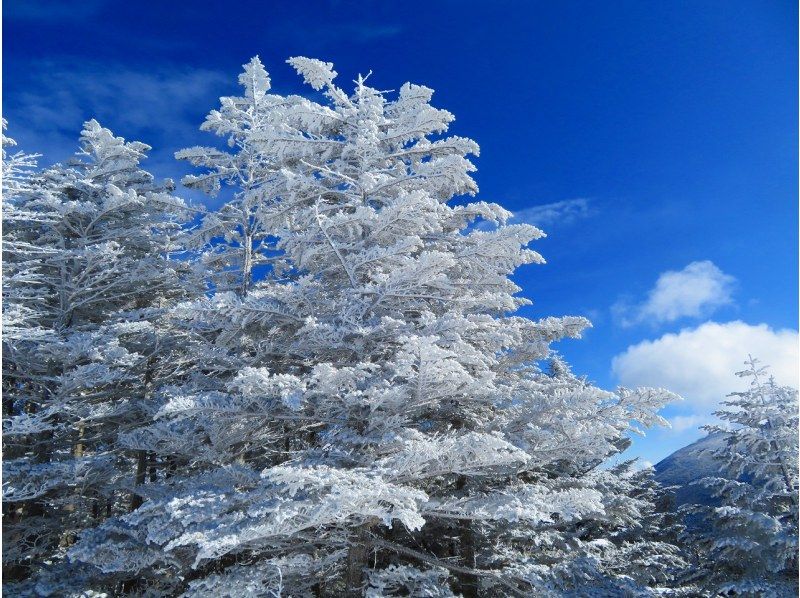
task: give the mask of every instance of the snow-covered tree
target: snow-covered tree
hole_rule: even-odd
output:
[[[9,580],[41,573],[45,564],[55,567],[80,530],[94,525],[112,513],[127,511],[134,486],[141,482],[148,455],[125,452],[115,442],[117,435],[141,419],[149,420],[149,392],[172,374],[168,354],[175,344],[159,323],[166,306],[190,293],[188,264],[171,259],[189,207],[171,194],[172,182],[157,183],[139,164],[150,148],[143,143],[123,141],[93,120],[84,125],[77,159],[22,178],[4,176],[3,219],[3,353],[4,407],[3,440],[4,562]]]
[[[700,482],[711,489],[722,504],[715,506],[696,506],[693,511],[704,516],[704,525],[693,526],[694,534],[686,541],[700,550],[697,578],[710,594],[729,596],[797,596],[798,586],[798,394],[796,389],[778,385],[756,359],[748,358],[746,369],[736,375],[751,379],[747,391],[733,393],[716,414],[724,425],[705,426],[709,432],[725,434],[725,447],[713,452],[720,465],[721,476],[704,479]]]
[[[543,524],[526,525],[522,522],[507,528],[504,544],[498,555],[514,551],[521,554],[511,556],[516,572],[530,582],[534,595],[555,596],[696,596],[696,588],[683,581],[687,564],[677,540],[681,526],[677,525],[672,514],[658,508],[664,491],[653,478],[652,469],[634,470],[634,462],[628,461],[608,469],[599,469],[582,478],[562,481],[568,485],[590,489],[595,493],[598,501],[595,509]]]
[[[351,95],[336,85],[333,65],[306,57],[288,61],[325,101],[269,95],[270,80],[257,58],[245,66],[243,98],[225,98],[203,127],[227,137],[235,153],[199,147],[177,154],[209,170],[187,182],[214,190],[222,183],[233,185],[233,199],[202,224],[216,295],[179,305],[173,313],[206,340],[194,376],[158,390],[160,406],[152,421],[129,434],[161,457],[181,464],[171,475],[140,489],[144,502],[137,509],[85,532],[70,553],[72,561],[96,566],[106,584],[137,578],[137,591],[192,595],[390,595],[530,595],[546,588],[558,563],[529,547],[547,541],[554,526],[579,541],[578,522],[602,521],[619,532],[643,508],[633,499],[626,509],[603,501],[604,474],[597,467],[625,447],[627,432],[662,421],[655,412],[675,395],[656,389],[602,391],[574,375],[558,360],[552,376],[537,365],[552,356],[551,342],[578,337],[589,322],[575,317],[532,320],[511,314],[527,302],[509,277],[520,266],[544,261],[528,244],[544,234],[528,224],[506,225],[510,213],[493,203],[452,201],[478,192],[469,155],[478,155],[478,146],[467,138],[444,136],[454,116],[431,105],[432,89],[405,83],[395,97],[371,87],[360,76]],[[604,569],[606,576],[630,576],[618,565]],[[636,580],[643,588],[661,583],[642,574]],[[222,367],[212,366],[222,352],[231,360]],[[632,558],[631,567],[648,568]]]
[[[28,186],[32,175],[37,165],[38,155],[31,154],[21,151],[10,153],[9,148],[17,145],[15,140],[6,136],[7,123],[6,119],[2,119],[2,193],[4,198],[12,198],[21,194],[28,190]]]
[[[284,152],[274,151],[266,152],[261,141],[265,135],[280,136],[292,107],[297,104],[308,104],[303,98],[270,94],[270,79],[259,58],[255,57],[245,67],[238,80],[244,89],[243,97],[222,97],[220,109],[211,111],[200,129],[225,138],[232,152],[210,147],[193,147],[177,152],[175,157],[208,169],[204,174],[184,177],[183,182],[187,187],[202,190],[215,197],[223,184],[233,191],[233,197],[214,212],[207,214],[192,237],[194,246],[202,251],[202,264],[215,291],[232,291],[244,296],[253,284],[253,279],[274,264],[276,258],[275,239],[269,235],[274,228],[269,221],[269,210],[276,199],[281,178],[276,174],[288,160]]]

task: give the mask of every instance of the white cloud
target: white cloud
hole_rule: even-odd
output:
[[[591,213],[589,202],[586,198],[578,198],[534,206],[514,212],[513,222],[523,222],[539,227],[549,227],[555,224],[570,224],[576,220],[588,217]]]
[[[732,303],[732,293],[737,279],[721,271],[712,261],[694,261],[681,270],[664,272],[658,278],[655,285],[649,292],[645,301],[638,305],[631,306],[619,301],[612,308],[624,327],[644,322],[658,323],[674,321],[684,317],[706,317],[718,308]]]
[[[691,415],[679,415],[668,419],[670,426],[672,432],[679,434],[690,429],[693,430],[700,428],[700,426],[705,425],[711,422],[712,418],[706,415],[693,414]]]
[[[649,386],[664,387],[683,396],[688,401],[682,405],[693,412],[708,414],[728,393],[745,389],[748,381],[735,376],[735,372],[744,369],[743,363],[750,354],[765,364],[778,383],[798,387],[798,332],[792,329],[774,330],[765,324],[750,325],[740,321],[725,323],[707,322],[695,328],[684,329],[678,333],[666,334],[656,340],[640,342],[612,359],[612,371],[623,386]],[[677,425],[689,425],[688,420],[679,420]]]

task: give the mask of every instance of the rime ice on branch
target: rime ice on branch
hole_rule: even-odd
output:
[[[479,192],[472,175],[479,146],[469,139],[446,135],[454,115],[431,105],[432,89],[407,83],[396,93],[377,90],[359,76],[351,94],[338,86],[332,64],[302,57],[288,60],[320,99],[270,94],[270,78],[256,57],[240,76],[243,96],[223,98],[201,128],[226,139],[229,149],[191,148],[177,154],[203,170],[183,182],[213,193],[229,186],[231,200],[205,217],[189,241],[208,284],[208,296],[175,303],[164,320],[185,350],[171,356],[181,367],[148,394],[147,417],[130,422],[113,441],[117,448],[151,455],[156,467],[134,487],[140,503],[84,532],[69,552],[69,562],[98,572],[91,589],[176,595],[241,595],[248,592],[331,595],[437,594],[472,596],[629,591],[648,593],[664,586],[681,563],[670,544],[650,543],[647,558],[636,530],[653,528],[646,476],[599,466],[626,447],[628,432],[663,422],[656,411],[675,395],[660,389],[602,391],[575,375],[552,353],[551,342],[578,337],[590,323],[581,317],[527,319],[513,313],[527,303],[510,277],[518,267],[544,261],[529,245],[544,234],[533,226],[505,224],[510,214],[496,204],[466,200]]]
[[[95,526],[109,514],[126,512],[137,458],[116,442],[119,432],[150,422],[149,391],[169,378],[162,367],[171,342],[159,324],[167,307],[187,295],[188,264],[171,259],[188,207],[170,193],[171,183],[157,183],[140,165],[150,147],[138,142],[126,142],[92,120],[84,124],[78,159],[34,173],[32,159],[21,154],[4,158],[3,197],[3,444],[4,558],[5,584],[36,574],[45,588],[51,573],[62,589],[76,578],[77,567],[69,566],[70,573],[59,572],[65,551],[82,529]]]

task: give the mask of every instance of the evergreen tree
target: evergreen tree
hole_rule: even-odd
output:
[[[746,369],[736,375],[750,379],[750,386],[746,391],[733,393],[716,414],[726,425],[705,426],[709,432],[725,434],[726,445],[713,454],[720,464],[721,476],[703,479],[701,483],[710,488],[721,502],[719,506],[695,506],[692,511],[703,516],[705,525],[694,526],[695,533],[686,540],[699,550],[697,579],[710,595],[739,596],[797,596],[798,586],[798,391],[789,387],[777,385],[755,358],[748,358]]]
[[[227,137],[235,153],[199,147],[178,154],[209,171],[187,182],[213,189],[221,182],[235,186],[233,199],[201,226],[218,294],[178,306],[176,313],[203,341],[196,372],[183,382],[162,388],[153,422],[131,433],[161,457],[180,461],[173,475],[141,489],[145,500],[134,512],[111,519],[83,535],[70,558],[98,567],[106,584],[138,578],[140,591],[193,595],[350,595],[404,593],[420,595],[527,595],[546,590],[559,563],[528,547],[549,540],[553,528],[603,521],[619,533],[631,512],[603,501],[604,479],[617,474],[598,472],[598,465],[624,448],[633,421],[645,426],[663,422],[655,412],[675,395],[655,389],[602,391],[558,366],[556,376],[541,371],[537,364],[551,357],[551,342],[577,336],[590,324],[583,318],[546,318],[536,321],[511,314],[526,303],[509,277],[520,266],[544,261],[528,244],[544,235],[532,225],[506,225],[509,213],[493,203],[452,201],[478,192],[469,156],[479,152],[472,140],[444,135],[454,116],[430,105],[431,89],[405,83],[394,100],[359,77],[352,95],[337,87],[332,64],[295,57],[289,61],[325,102],[269,95],[269,78],[257,58],[244,67],[244,98],[225,98],[203,127]],[[619,565],[605,567],[603,575],[628,579]],[[224,368],[213,366],[222,351],[230,360]],[[662,582],[637,576],[642,588]]]
[[[674,515],[659,508],[664,499],[664,491],[654,479],[652,469],[634,470],[634,461],[628,461],[609,469],[598,469],[584,479],[598,494],[600,505],[595,511],[566,520],[556,520],[548,525],[530,528],[519,526],[509,530],[514,549],[525,554],[523,559],[517,558],[536,595],[557,596],[696,596],[696,587],[684,582],[687,564],[677,538],[682,529]],[[534,538],[536,543],[525,542]]]
[[[232,291],[244,296],[250,288],[256,275],[262,274],[271,263],[275,253],[274,240],[269,237],[272,227],[267,217],[269,207],[275,199],[277,179],[276,172],[285,161],[283,155],[265,153],[259,139],[275,126],[276,118],[302,99],[269,94],[270,80],[257,56],[244,68],[239,80],[245,91],[244,97],[222,97],[220,109],[211,111],[200,129],[227,138],[227,145],[235,151],[229,152],[209,147],[188,148],[176,153],[177,158],[208,169],[204,174],[184,176],[183,182],[187,187],[201,190],[215,197],[223,184],[233,189],[235,195],[215,212],[207,214],[193,236],[194,246],[201,250],[202,264],[209,281],[217,292]]]
[[[4,187],[3,336],[4,421],[3,430],[4,543],[3,550],[6,581],[51,573],[62,583],[58,570],[67,549],[81,529],[95,525],[111,514],[127,511],[134,486],[140,482],[147,455],[133,455],[117,446],[116,435],[142,418],[149,420],[149,393],[167,374],[165,354],[172,341],[160,323],[165,306],[187,294],[187,264],[170,259],[188,207],[170,194],[172,182],[158,183],[138,165],[150,148],[139,142],[126,142],[92,120],[82,130],[78,159],[22,178],[10,178],[11,188]]]

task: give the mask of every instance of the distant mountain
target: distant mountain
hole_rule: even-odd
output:
[[[725,438],[723,434],[718,433],[709,435],[687,446],[680,449],[655,465],[655,479],[664,486],[677,486],[674,492],[674,508],[686,504],[712,504],[716,502],[709,490],[700,485],[691,483],[705,477],[716,476],[721,476],[718,462],[713,459],[712,452],[724,446]]]

